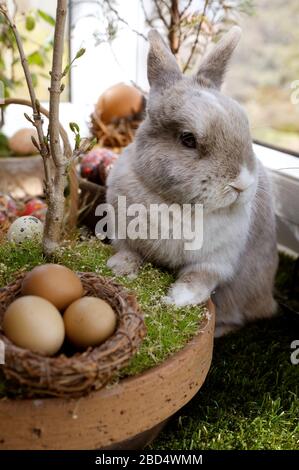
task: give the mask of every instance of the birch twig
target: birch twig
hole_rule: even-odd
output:
[[[67,0],[58,0],[57,3],[55,28],[53,48],[53,52],[52,69],[50,73],[51,76],[49,108],[49,132],[50,150],[55,167],[55,171],[53,183],[53,192],[48,202],[48,209],[45,224],[43,243],[44,252],[46,256],[52,255],[58,246],[62,230],[65,203],[64,198],[64,190],[67,184],[67,175],[69,162],[63,152],[61,146],[59,135],[59,106],[60,102],[62,71],[62,63],[64,44],[64,37],[67,9]]]

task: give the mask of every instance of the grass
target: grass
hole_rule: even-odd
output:
[[[166,293],[168,288],[175,278],[171,273],[159,270],[148,264],[142,268],[138,277],[132,280],[125,278],[116,278],[119,282],[135,292],[144,314],[147,328],[147,335],[138,352],[127,367],[121,371],[121,376],[128,375],[134,375],[154,366],[165,360],[169,356],[183,347],[196,332],[200,321],[204,317],[205,308],[201,307],[176,308],[162,303],[161,299]],[[111,253],[110,247],[95,240],[86,242],[69,242],[62,247],[56,257],[55,262],[65,265],[76,271],[92,271],[102,275],[112,276],[111,272],[106,266],[106,262]],[[21,246],[17,246],[7,243],[0,244],[0,287],[11,281],[18,272],[30,270],[35,266],[45,262],[40,245],[28,242]],[[0,384],[0,397],[10,392],[2,379],[2,389]]]
[[[214,355],[211,369],[204,385],[197,395],[171,420],[165,429],[151,446],[151,449],[207,450],[232,449],[246,450],[259,449],[299,449],[299,365],[292,365],[290,360],[291,350],[290,345],[292,341],[299,338],[299,315],[286,314],[282,312],[280,316],[274,319],[253,324],[236,333],[215,341]],[[294,260],[282,256],[276,284],[280,299],[293,309],[299,311],[299,283],[294,281]]]

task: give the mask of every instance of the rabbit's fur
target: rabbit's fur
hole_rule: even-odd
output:
[[[117,275],[133,275],[144,260],[176,270],[179,277],[171,288],[166,300],[178,306],[201,303],[207,300],[211,294],[216,307],[216,335],[219,336],[241,326],[248,321],[273,315],[276,307],[272,294],[273,282],[277,266],[277,254],[275,228],[275,219],[268,179],[264,168],[254,155],[247,117],[238,103],[220,92],[220,88],[227,64],[240,36],[240,29],[234,26],[203,60],[195,76],[183,76],[173,56],[157,31],[153,30],[149,33],[150,48],[148,59],[148,78],[151,87],[146,117],[137,132],[135,140],[118,160],[108,177],[107,201],[117,209],[117,197],[121,195],[127,197],[127,204],[140,203],[147,207],[151,204],[194,203],[203,204],[203,246],[199,250],[185,251],[183,240],[156,240],[130,239],[113,241],[117,253],[109,259],[108,265]],[[196,148],[185,148],[178,137],[185,131],[193,133],[196,138]]]

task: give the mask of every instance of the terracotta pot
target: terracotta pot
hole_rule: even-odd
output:
[[[41,157],[37,155],[38,156],[18,157],[0,157],[0,184],[1,192],[9,194],[17,198],[26,196],[30,196],[34,197],[43,194],[43,180],[44,176],[43,167],[43,163]]]
[[[210,313],[201,325],[198,334],[180,351],[173,355],[162,364],[134,377],[124,379],[115,385],[78,399],[61,399],[57,398],[17,400],[5,399],[0,402],[0,449],[112,449],[137,449],[143,447],[156,436],[167,419],[180,409],[193,397],[203,384],[211,364],[213,345],[215,314],[213,305],[210,301],[208,305]]]

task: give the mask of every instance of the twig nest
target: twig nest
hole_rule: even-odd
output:
[[[17,131],[8,141],[9,147],[13,154],[19,156],[25,156],[37,154],[38,152],[37,148],[34,145],[32,141],[32,136],[38,143],[37,131],[33,128],[24,128]]]
[[[123,83],[119,83],[107,89],[100,97],[95,107],[95,113],[98,118],[102,120],[104,124],[108,124],[114,121],[140,113],[142,109],[143,101],[143,95],[136,87],[130,86]]]
[[[38,218],[31,216],[24,216],[16,219],[11,225],[8,231],[7,235],[8,241],[16,243],[21,243],[27,240],[35,239],[39,241],[42,239],[44,226],[42,222]]]

